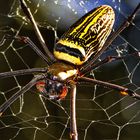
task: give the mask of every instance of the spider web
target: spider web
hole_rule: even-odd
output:
[[[77,123],[79,140],[134,140],[138,140],[140,136],[139,130],[140,128],[140,102],[130,97],[120,95],[115,91],[97,86],[85,85],[87,84],[77,87],[77,105],[76,109],[77,117]],[[0,139],[3,140],[51,140],[64,140],[69,139],[70,125],[70,98],[68,94],[66,99],[60,102],[51,101],[40,96],[36,89],[34,88],[27,92],[10,106],[0,119]],[[50,0],[37,0],[35,1],[28,1],[27,3],[31,10],[37,22],[50,50],[53,50],[54,43],[67,29],[74,22],[85,13],[93,8],[103,4],[109,4],[115,9],[116,15],[116,22],[114,27],[114,31],[119,26],[134,9],[138,0],[124,2],[119,0],[106,0],[102,1],[98,0]],[[91,71],[89,76],[97,79],[114,83],[120,85],[128,87],[138,93],[140,93],[140,80],[139,76],[140,72],[140,59],[136,56],[130,56],[132,57],[127,57],[123,60],[115,61],[100,67],[98,69]],[[0,51],[0,72],[11,71],[22,69],[29,69],[35,67],[45,67],[46,65],[29,46],[14,40],[8,40],[1,42]],[[34,34],[32,27],[21,11],[19,4],[17,0],[12,0],[10,1],[6,0],[0,2],[0,35],[1,41],[5,34],[16,35],[22,35],[30,37],[32,41],[36,43],[39,46],[37,39]],[[126,55],[140,50],[138,42],[139,42],[140,28],[140,12],[136,17],[133,24],[122,33],[103,54],[99,59],[102,59],[109,55],[113,55],[117,56]],[[20,76],[3,79],[0,80],[0,103],[3,103],[17,91],[32,79],[33,75],[27,76]]]

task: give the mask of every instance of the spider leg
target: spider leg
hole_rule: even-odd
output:
[[[30,46],[38,55],[40,57],[46,62],[47,62],[48,65],[50,65],[50,61],[49,61],[48,57],[45,56],[40,50],[32,41],[29,37],[21,36],[17,36],[5,35],[2,40],[7,39],[13,39],[24,43]]]
[[[124,59],[127,57],[133,56],[136,57],[140,57],[140,52],[139,51],[129,54],[121,56],[108,56],[99,62],[96,63],[86,69],[87,70],[82,73],[80,72],[81,75],[84,75],[90,72],[91,70],[96,69],[96,68],[101,66],[107,63],[111,63],[110,62]]]
[[[14,76],[25,75],[29,74],[38,73],[38,72],[41,73],[46,73],[48,69],[46,68],[34,68],[30,69],[25,69],[14,71],[0,73],[0,79]]]
[[[112,34],[109,38],[109,40],[108,38],[101,50],[94,56],[92,60],[82,66],[81,71],[81,73],[84,73],[87,69],[91,69],[90,68],[98,58],[107,48],[115,39],[120,33],[132,23],[136,15],[140,9],[140,2],[132,13],[127,19],[127,20],[122,23],[118,29],[114,32]]]
[[[132,98],[139,99],[140,101],[140,95],[137,94],[133,91],[125,87],[114,84],[111,83],[98,80],[89,78],[87,77],[78,77],[79,85],[81,80],[83,83],[83,81],[88,82],[91,84],[91,83],[96,84],[102,86],[106,88],[108,88],[116,90],[120,92],[120,94],[124,95],[128,95],[134,97]]]
[[[5,102],[0,106],[0,117],[6,109],[15,101],[23,94],[36,84],[37,81],[43,79],[44,77],[44,75],[39,75],[34,78],[26,85],[20,90],[17,92],[12,96]]]
[[[70,83],[70,136],[72,140],[78,140],[77,126],[76,119],[76,86],[74,82],[72,80]]]
[[[41,32],[40,32],[38,27],[32,14],[30,10],[27,6],[24,0],[19,0],[20,2],[21,7],[24,13],[30,21],[32,24],[36,34],[45,52],[47,56],[50,61],[50,63],[53,63],[55,60],[56,62],[56,60],[49,50],[48,51],[48,47],[47,47],[45,42],[41,34]]]

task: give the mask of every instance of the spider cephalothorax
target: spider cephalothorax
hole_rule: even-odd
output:
[[[40,93],[41,93],[45,96],[50,97],[48,98],[53,99],[57,100],[65,98],[66,94],[67,96],[68,89],[67,84],[70,79],[71,78],[77,74],[78,73],[78,69],[75,69],[74,66],[60,62],[59,63],[55,63],[51,65],[48,69],[48,73],[46,74],[46,78],[42,80],[37,82],[36,87]]]

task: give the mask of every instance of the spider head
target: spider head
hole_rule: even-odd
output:
[[[49,79],[45,79],[45,80],[40,81],[36,83],[36,86],[37,90],[45,96],[53,100],[59,100],[64,99],[67,94],[68,90],[67,86],[63,83],[53,80]]]

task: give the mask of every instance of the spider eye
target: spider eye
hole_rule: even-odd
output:
[[[58,91],[58,92],[62,90],[63,86],[61,83],[57,83],[55,87],[56,91]]]

